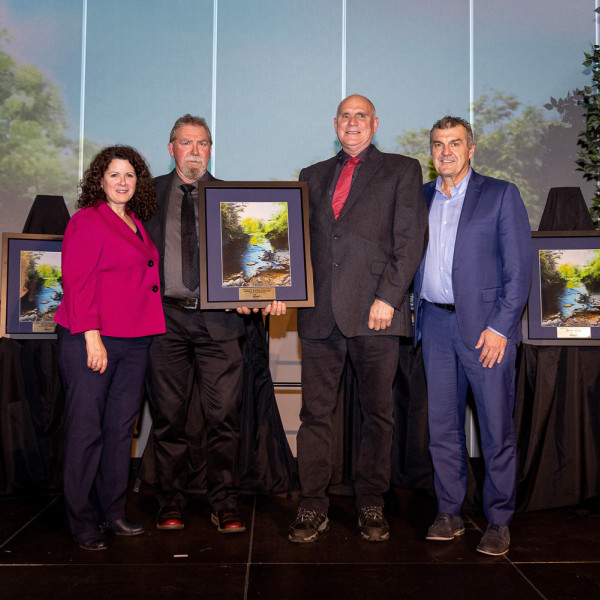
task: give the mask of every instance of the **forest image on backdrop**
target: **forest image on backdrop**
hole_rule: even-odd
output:
[[[77,193],[79,173],[79,140],[70,133],[74,128],[73,118],[67,112],[60,88],[68,83],[52,81],[37,65],[21,63],[10,51],[11,37],[9,30],[1,29],[0,36],[0,208],[2,216],[2,230],[21,230],[30,207],[37,193],[63,196],[72,212]],[[565,114],[549,111],[540,106],[524,105],[513,92],[491,90],[480,95],[472,105],[476,150],[473,165],[480,173],[514,182],[519,188],[527,208],[532,228],[536,230],[550,186],[580,185],[587,201],[591,198],[591,184],[586,183],[575,171],[577,133],[584,127],[581,107],[574,106]],[[396,137],[396,148],[383,150],[400,152],[419,159],[423,168],[425,182],[434,178],[429,157],[428,128],[407,128]],[[83,163],[85,169],[99,148],[99,144],[85,138]],[[301,166],[290,161],[289,172],[294,174]],[[469,115],[469,106],[464,106],[465,116]],[[143,155],[149,148],[138,148]],[[128,140],[108,140],[112,143]]]
[[[21,230],[35,196],[39,194],[59,195],[63,197],[71,207],[77,197],[79,142],[67,137],[68,121],[66,111],[58,84],[51,81],[35,66],[21,64],[3,48],[10,46],[10,36],[6,30],[0,30],[0,212],[4,224],[10,214],[18,225],[17,232]],[[100,146],[85,140],[84,164],[88,164]]]

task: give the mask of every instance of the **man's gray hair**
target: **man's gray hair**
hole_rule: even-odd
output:
[[[473,147],[474,143],[473,131],[469,122],[459,117],[445,116],[434,123],[433,127],[430,131],[430,147],[432,143],[434,131],[437,130],[452,128],[460,125],[466,129],[467,135],[467,139],[466,139],[468,148]]]
[[[212,145],[212,138],[210,130],[207,123],[205,119],[197,116],[192,116],[191,114],[187,114],[177,119],[171,131],[170,136],[170,143],[174,142],[177,136],[177,130],[186,125],[190,125],[203,127],[206,130],[210,144]]]

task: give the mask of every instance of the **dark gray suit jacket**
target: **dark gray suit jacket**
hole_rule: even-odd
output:
[[[327,339],[336,324],[344,336],[351,337],[366,335],[412,335],[408,291],[425,249],[427,226],[427,209],[422,190],[422,172],[418,161],[401,155],[385,153],[373,148],[355,177],[349,195],[337,221],[334,216],[328,191],[332,182],[337,156],[301,170],[300,180],[308,182],[311,254],[314,276],[315,308],[298,309],[298,329],[300,337],[315,339]],[[369,310],[376,297],[395,307],[391,327],[380,332],[368,329]]]
[[[154,179],[157,195],[158,209],[155,215],[144,224],[147,231],[158,250],[160,255],[160,263],[159,268],[161,291],[161,296],[164,295],[165,284],[164,273],[165,233],[168,203],[175,170],[170,173]],[[223,341],[233,339],[244,335],[244,325],[243,318],[236,312],[226,312],[222,310],[204,310],[203,314],[210,337],[216,341]],[[213,176],[208,173],[208,180],[216,180]]]

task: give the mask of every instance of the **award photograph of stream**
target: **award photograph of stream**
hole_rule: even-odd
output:
[[[541,285],[541,327],[600,327],[600,250],[552,250],[539,250],[539,258]]]
[[[290,255],[287,202],[220,202],[222,263],[223,267],[222,280],[223,287],[283,287],[292,285],[290,265]]]
[[[61,252],[22,251],[20,255],[20,299],[19,322],[52,322],[63,296],[62,287]]]

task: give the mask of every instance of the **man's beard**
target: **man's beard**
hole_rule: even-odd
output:
[[[202,159],[188,159],[190,158],[184,160],[184,162],[181,167],[181,171],[186,179],[193,180],[198,180],[205,174],[206,170],[206,165]]]

